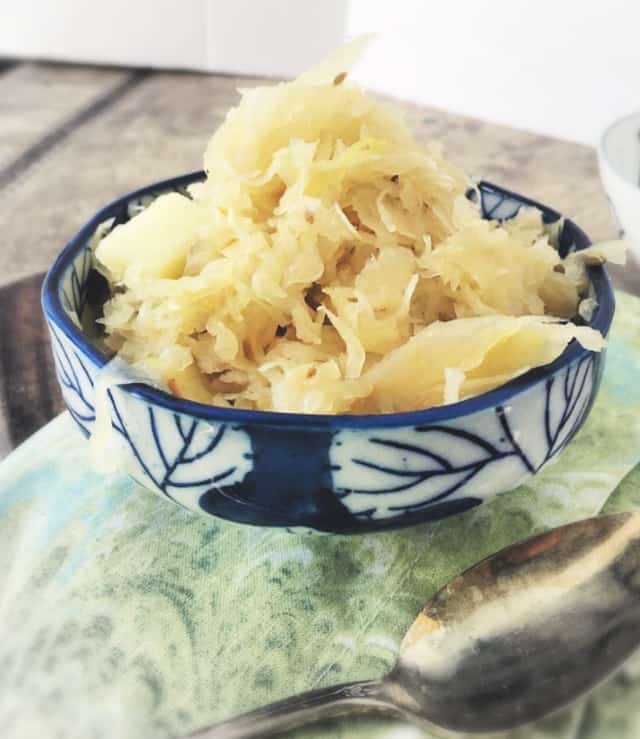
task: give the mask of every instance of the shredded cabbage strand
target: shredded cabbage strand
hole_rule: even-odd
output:
[[[439,144],[417,142],[397,113],[345,80],[347,70],[338,55],[292,82],[242,91],[242,100],[212,137],[205,154],[206,181],[190,186],[189,197],[176,193],[159,196],[147,208],[100,240],[95,250],[97,266],[109,279],[113,295],[103,308],[107,348],[144,375],[182,397],[222,406],[308,413],[373,413],[402,411],[448,403],[492,389],[531,368],[554,360],[573,338],[597,352],[604,343],[597,331],[558,320],[574,318],[587,286],[585,259],[602,260],[609,254],[620,257],[618,244],[592,248],[591,254],[561,259],[537,210],[524,207],[516,218],[505,223],[483,220],[477,206],[464,196],[472,183],[462,170],[443,157]]]

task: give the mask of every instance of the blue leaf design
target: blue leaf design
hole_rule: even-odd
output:
[[[54,327],[50,325],[51,342],[56,371],[66,405],[70,413],[76,422],[87,435],[90,433],[90,426],[95,420],[95,410],[91,400],[94,384],[91,372],[86,365],[86,361],[66,338]]]
[[[531,395],[513,403],[447,424],[420,426],[413,429],[381,431],[368,436],[348,431],[339,432],[331,446],[331,461],[334,484],[343,504],[357,517],[382,518],[423,509],[453,498],[457,501],[471,493],[478,498],[514,487],[556,455],[569,441],[583,422],[592,401],[596,358],[589,354],[543,385],[532,387]],[[537,419],[531,416],[531,402],[535,408],[545,409]]]
[[[480,188],[481,198],[481,206],[483,218],[494,220],[507,220],[513,218],[518,212],[523,205],[522,201],[508,196],[501,192],[492,189],[484,185]]]
[[[252,467],[250,439],[245,432],[231,427],[227,424],[213,425],[188,416],[184,416],[132,399],[123,392],[119,402],[116,396],[120,391],[113,387],[108,392],[112,413],[112,426],[122,438],[141,471],[154,488],[179,504],[186,504],[181,493],[186,492],[192,498],[214,487],[233,483],[243,478]],[[142,418],[146,419],[144,427],[138,428]]]
[[[441,424],[415,428],[415,432],[424,436],[425,445],[405,442],[379,436],[369,438],[366,447],[371,456],[356,456],[351,459],[352,465],[376,472],[376,486],[337,488],[341,498],[352,494],[383,495],[409,490],[429,481],[441,482],[437,493],[408,506],[390,506],[390,510],[401,510],[417,508],[432,504],[454,493],[491,463],[511,457],[518,459],[527,471],[533,471],[533,466],[516,441],[511,431],[505,410],[500,406],[494,411],[504,434],[505,442],[499,447],[491,443],[484,437],[465,429]],[[465,460],[461,463],[455,462],[429,447],[428,443],[433,436],[438,436],[439,447],[456,446],[459,455]],[[396,451],[395,465],[383,463],[375,453],[375,447]]]
[[[78,254],[65,277],[64,281],[61,288],[61,301],[65,310],[70,317],[78,322],[82,321],[87,301],[87,280],[92,264],[92,254],[88,245]]]
[[[581,425],[591,403],[595,359],[593,355],[589,355],[566,368],[563,379],[552,377],[546,382],[545,392],[544,430],[547,448],[543,464],[558,454],[571,439]]]

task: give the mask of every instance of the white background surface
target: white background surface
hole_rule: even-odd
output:
[[[292,76],[341,43],[343,38],[368,31],[383,32],[358,69],[355,77],[372,89],[509,125],[593,144],[604,126],[613,118],[640,107],[640,4],[639,0],[385,0],[91,0],[0,0],[0,54],[244,73]]]
[[[446,0],[435,2],[415,0],[350,0],[347,31],[351,33],[382,29],[386,32],[359,67],[357,77],[371,87],[428,104],[518,127],[593,144],[608,121],[640,107],[640,1],[636,0]]]
[[[341,44],[344,38],[347,15],[347,0],[0,0],[0,55],[187,69],[279,76],[293,76]]]

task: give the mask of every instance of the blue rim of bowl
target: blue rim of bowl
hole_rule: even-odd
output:
[[[426,409],[399,413],[356,415],[303,414],[299,413],[236,409],[203,404],[178,398],[163,390],[141,382],[125,382],[118,384],[131,395],[179,414],[188,414],[203,420],[240,426],[250,424],[281,427],[356,428],[380,428],[434,424],[477,413],[505,403],[510,399],[546,379],[570,364],[585,358],[592,353],[573,340],[561,355],[552,363],[532,370],[489,392],[451,404]],[[64,311],[60,298],[59,288],[63,277],[79,250],[85,246],[99,224],[111,217],[112,212],[126,203],[144,196],[174,190],[202,180],[205,172],[198,171],[154,183],[121,196],[98,211],[67,244],[46,275],[42,288],[42,304],[45,315],[87,356],[99,367],[103,367],[110,359],[88,341]],[[613,319],[615,300],[609,276],[603,267],[589,267],[589,275],[597,296],[598,304],[593,320],[588,324],[606,337]],[[561,213],[532,199],[482,180],[477,185],[543,211],[546,223],[561,219]],[[590,238],[572,221],[566,219],[579,237],[590,245]]]

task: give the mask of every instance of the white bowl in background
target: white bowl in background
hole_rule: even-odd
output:
[[[606,129],[600,140],[598,148],[598,158],[601,177],[622,236],[626,239],[636,258],[640,258],[640,111],[616,120]]]

